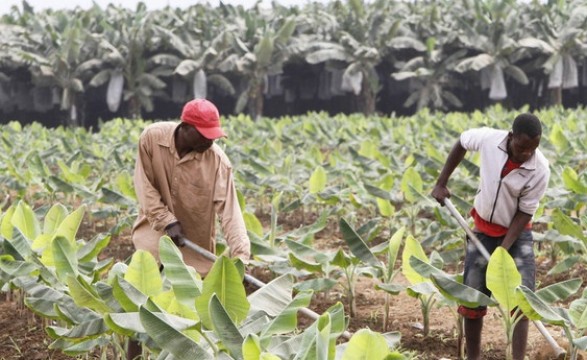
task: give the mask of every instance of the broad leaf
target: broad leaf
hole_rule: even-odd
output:
[[[500,246],[492,254],[488,265],[486,277],[487,287],[500,305],[508,312],[514,309],[518,304],[515,289],[522,283],[520,274],[517,269],[514,261],[510,254],[504,248]]]
[[[288,305],[292,299],[293,281],[291,275],[284,274],[270,282],[247,297],[251,307],[251,313],[262,311],[272,317],[279,315]]]
[[[101,299],[95,289],[90,285],[85,282],[81,276],[76,277],[70,276],[68,279],[67,283],[69,287],[70,293],[76,305],[82,307],[86,307],[101,313],[107,313],[112,312],[112,309],[107,305],[105,301]]]
[[[413,236],[409,235],[406,239],[405,246],[402,255],[402,273],[411,284],[417,284],[423,282],[428,281],[428,279],[419,274],[416,270],[414,270],[410,264],[410,257],[414,256],[424,262],[428,263],[429,261],[421,245]]]
[[[548,305],[540,299],[537,295],[524,285],[520,285],[516,290],[517,301],[519,307],[525,316],[532,320],[536,320],[545,321],[552,324],[561,325],[565,324],[565,320]]]
[[[211,320],[215,334],[219,337],[223,344],[230,352],[233,357],[238,358],[242,358],[242,348],[244,340],[236,325],[232,320],[220,302],[217,296],[213,295],[210,300],[209,311]]]
[[[342,360],[360,360],[383,359],[390,352],[385,338],[381,333],[374,332],[369,329],[361,329],[352,336],[342,356]]]
[[[202,283],[201,278],[193,268],[186,265],[183,261],[182,254],[169,237],[165,236],[161,238],[159,246],[161,263],[164,265],[164,271],[167,278],[171,283],[173,290],[178,301],[190,307],[195,309],[195,298],[200,295],[200,290],[197,285]]]
[[[321,192],[325,189],[327,182],[327,174],[322,166],[317,166],[311,176],[309,182],[309,192],[312,194],[316,194]]]
[[[232,261],[224,256],[219,256],[203,283],[202,295],[196,299],[196,308],[203,324],[209,329],[212,328],[208,305],[211,297],[215,294],[234,323],[239,324],[245,319],[250,307],[249,301],[247,300],[242,275]]]
[[[381,263],[370,250],[363,240],[349,224],[344,218],[341,218],[339,222],[339,227],[345,241],[349,247],[350,250],[353,254],[364,262],[373,266],[380,266]]]
[[[276,334],[284,334],[295,331],[297,325],[297,317],[299,309],[308,307],[312,298],[312,292],[308,291],[297,293],[296,296],[288,306],[268,324],[261,334],[261,338],[271,337]]]
[[[52,242],[55,265],[57,276],[61,281],[65,282],[68,276],[71,275],[75,277],[78,275],[78,263],[75,246],[71,244],[69,240],[62,236],[57,236]]]
[[[150,252],[142,250],[137,250],[133,255],[124,278],[127,281],[144,294],[148,296],[155,295],[162,291],[162,280],[159,271],[159,267],[154,257]]]
[[[192,360],[194,359],[211,360],[215,358],[199,345],[187,336],[167,322],[163,314],[159,314],[149,311],[145,307],[141,307],[139,313],[141,322],[147,332],[152,338],[158,346],[172,354],[178,360]]]
[[[566,300],[570,296],[576,293],[579,289],[582,283],[583,282],[581,278],[577,278],[573,279],[567,280],[547,286],[536,291],[536,295],[543,301],[550,304]]]
[[[12,225],[18,229],[19,229],[23,236],[24,236],[30,241],[34,240],[40,233],[40,225],[33,211],[27,204],[20,200],[17,205],[13,214],[12,215]]]

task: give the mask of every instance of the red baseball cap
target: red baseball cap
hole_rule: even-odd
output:
[[[194,99],[185,104],[182,111],[181,118],[182,121],[195,127],[205,138],[213,140],[222,137],[227,137],[220,125],[220,119],[218,110],[213,103],[205,99]]]

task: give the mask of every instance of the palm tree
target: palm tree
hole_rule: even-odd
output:
[[[247,106],[251,116],[256,119],[263,114],[265,80],[268,75],[282,72],[283,66],[294,52],[295,48],[291,41],[296,29],[296,15],[274,13],[269,16],[264,15],[259,6],[246,11],[241,7],[224,6],[227,13],[232,14],[232,19],[227,19],[227,33],[233,35],[233,53],[227,56],[219,65],[219,69],[224,72],[231,71],[235,72],[242,77],[244,85],[236,103],[235,113],[242,112]]]
[[[97,52],[97,45],[86,29],[90,20],[84,12],[78,9],[72,12],[40,13],[31,18],[31,22],[27,27],[27,39],[29,43],[28,48],[21,48],[19,55],[28,64],[36,90],[56,88],[60,91],[60,109],[66,113],[66,123],[71,126],[84,125],[84,113],[77,110],[84,105],[83,101],[84,83],[88,81],[94,70],[101,62],[96,58]],[[52,93],[48,92],[45,97],[50,97]]]
[[[167,85],[160,78],[158,59],[156,56],[161,45],[162,39],[155,30],[155,13],[147,11],[144,3],[138,3],[136,11],[132,12],[121,7],[108,6],[100,23],[103,29],[103,34],[100,40],[100,44],[104,61],[102,70],[93,77],[90,83],[91,86],[100,86],[108,82],[107,103],[111,111],[116,112],[120,103],[124,102],[128,104],[128,112],[131,118],[141,118],[143,109],[149,113],[154,110],[153,99]]]
[[[361,0],[348,0],[346,6],[339,1],[333,2],[328,11],[332,13],[334,17],[322,17],[318,22],[325,22],[330,25],[334,19],[336,26],[329,26],[331,34],[323,40],[308,44],[305,57],[306,61],[311,64],[328,63],[344,63],[343,84],[343,89],[351,91],[358,97],[361,111],[366,115],[374,113],[377,95],[381,88],[381,84],[376,68],[381,63],[387,48],[386,41],[395,36],[398,28],[397,23],[391,11],[390,1],[376,1],[371,4],[366,4]]]
[[[463,7],[457,7],[451,11],[458,11],[458,19],[464,34],[458,37],[461,48],[467,49],[470,55],[460,61],[455,70],[462,73],[472,71],[480,76],[480,83],[483,90],[489,88],[489,99],[500,101],[507,98],[506,75],[524,85],[528,84],[528,79],[526,73],[516,65],[519,47],[516,38],[517,31],[521,27],[516,3],[512,0],[485,0],[481,1],[463,0]]]
[[[170,53],[160,54],[156,56],[158,62],[172,67],[174,90],[184,88],[185,81],[191,81],[193,90],[191,96],[197,98],[207,98],[208,83],[213,85],[230,95],[234,95],[236,91],[232,83],[221,70],[219,65],[230,53],[232,46],[231,28],[222,26],[221,18],[218,13],[209,7],[205,8],[201,5],[191,7],[187,10],[173,14],[172,21],[178,25],[164,24],[157,26],[157,30],[161,32],[165,41],[168,45]],[[185,95],[183,91],[172,91],[172,99],[177,102],[183,102]]]
[[[419,110],[425,107],[440,110],[448,110],[452,107],[458,108],[462,107],[462,103],[454,93],[450,90],[457,87],[460,83],[448,71],[453,71],[458,61],[465,55],[466,51],[461,50],[447,56],[441,49],[435,49],[435,38],[429,38],[427,42],[427,49],[424,54],[413,58],[404,64],[400,71],[392,74],[395,79],[400,81],[408,79],[412,79],[410,86],[413,90],[403,106],[410,107],[416,104],[416,109]]]

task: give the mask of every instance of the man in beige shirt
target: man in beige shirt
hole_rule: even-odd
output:
[[[192,266],[202,275],[206,275],[211,267],[212,263],[193,251],[184,247],[180,239],[184,237],[213,253],[215,249],[215,231],[216,215],[220,218],[223,234],[229,247],[231,256],[240,258],[246,262],[250,255],[250,244],[237,198],[231,164],[226,155],[213,140],[226,136],[221,128],[218,110],[214,104],[204,99],[195,99],[184,105],[180,122],[157,122],[147,127],[140,136],[134,178],[134,182],[140,207],[138,217],[133,227],[132,238],[135,248],[149,251],[158,259],[160,237],[166,234],[180,247],[186,264]]]

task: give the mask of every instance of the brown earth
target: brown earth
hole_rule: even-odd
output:
[[[391,297],[391,315],[389,331],[399,331],[401,335],[400,349],[419,354],[417,360],[458,359],[458,334],[454,310],[446,307],[435,307],[430,317],[430,335],[424,336],[421,329],[422,316],[418,299],[407,296],[404,291],[401,295]],[[6,293],[0,296],[0,360],[19,359],[33,360],[40,359],[73,359],[48,347],[52,340],[45,335],[43,320],[24,307],[16,292],[11,295]],[[350,320],[349,329],[351,333],[367,327],[374,331],[383,332],[382,326],[384,297],[382,293],[374,289],[374,280],[360,277],[357,282],[357,315]],[[499,314],[496,309],[489,309],[483,332],[483,359],[505,359],[505,337]],[[528,359],[533,360],[555,359],[553,354],[545,340],[535,327],[531,325],[528,346]],[[112,257],[118,261],[124,260],[130,256],[133,250],[127,229],[119,236],[114,236],[108,248],[103,252],[102,257]],[[542,286],[573,277],[584,277],[586,270],[581,266],[571,272],[555,277],[547,277],[546,273],[550,267],[549,260],[543,257],[538,257],[538,281]],[[320,294],[315,295],[310,307],[317,313],[321,313],[337,301],[345,302],[345,297],[342,291],[332,290],[327,298]],[[335,231],[323,231],[317,235],[316,247],[326,249],[335,249],[345,244]],[[85,224],[80,234],[105,231],[106,224]],[[565,342],[560,328],[546,326],[562,347]],[[270,280],[267,272],[262,269],[251,269],[253,275],[264,281]],[[312,321],[300,317],[301,327]],[[90,355],[85,359],[99,359],[98,355]],[[400,275],[398,281],[406,282]],[[345,306],[348,315],[348,306]]]

